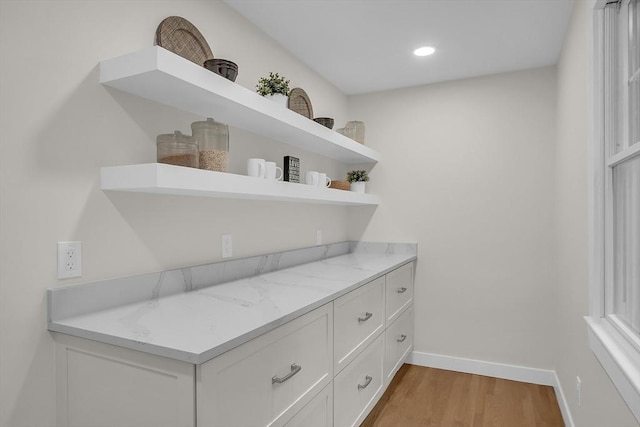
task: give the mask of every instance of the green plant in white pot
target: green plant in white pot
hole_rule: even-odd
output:
[[[369,177],[367,171],[363,170],[354,170],[347,173],[347,179],[350,183],[350,190],[354,192],[365,193],[365,188],[366,182],[369,181]]]
[[[289,84],[289,80],[281,76],[277,73],[270,72],[268,77],[261,77],[256,87],[257,93],[266,98],[268,98],[282,105],[287,106],[287,101],[290,91]]]

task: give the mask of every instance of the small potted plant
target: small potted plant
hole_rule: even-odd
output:
[[[363,170],[354,170],[347,173],[347,179],[350,183],[350,190],[354,192],[365,193],[365,184],[369,179],[367,171]]]
[[[269,72],[269,77],[261,77],[256,87],[257,93],[264,97],[268,98],[286,107],[287,101],[290,91],[289,84],[289,80],[276,73]]]

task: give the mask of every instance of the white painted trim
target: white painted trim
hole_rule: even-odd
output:
[[[640,144],[636,144],[626,148],[620,152],[610,157],[607,162],[607,167],[613,167],[621,163],[631,159],[636,156],[640,155]]]
[[[413,351],[406,360],[407,363],[422,366],[448,370],[491,377],[554,387],[559,406],[566,426],[571,427],[575,426],[570,413],[569,406],[555,371],[505,364],[462,358],[436,354]]]
[[[591,15],[591,25],[586,38],[592,47],[589,58],[590,96],[593,124],[589,137],[589,232],[589,261],[590,317],[586,317],[590,348],[636,418],[640,422],[640,379],[640,364],[638,357],[639,353],[611,323],[605,314],[611,311],[611,301],[605,300],[605,289],[613,285],[613,270],[605,265],[612,265],[612,222],[606,218],[612,218],[611,185],[613,165],[638,154],[637,147],[629,148],[611,157],[605,162],[606,155],[603,141],[612,136],[605,133],[605,118],[608,110],[615,108],[605,97],[605,68],[606,62],[604,40],[606,15],[603,8],[608,1],[597,0]]]
[[[564,392],[560,381],[555,371],[551,371],[553,372],[555,384],[553,385],[559,407],[561,411],[565,425],[565,426],[570,427],[575,427],[575,424],[572,418],[571,411],[570,413],[569,405]]]
[[[640,361],[637,357],[638,351],[617,330],[607,319],[589,317],[585,317],[588,327],[590,347],[600,363],[609,376],[636,419],[640,422]]]

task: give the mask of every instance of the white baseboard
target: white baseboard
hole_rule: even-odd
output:
[[[566,426],[571,427],[575,426],[573,422],[565,396],[555,371],[482,361],[414,351],[408,357],[406,363],[422,366],[492,377],[535,384],[551,386],[554,388],[560,409]]]

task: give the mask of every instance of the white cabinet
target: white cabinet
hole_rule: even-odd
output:
[[[333,383],[330,383],[299,412],[288,422],[285,425],[285,427],[333,427],[333,404],[334,400],[333,387]]]
[[[384,347],[383,335],[381,335],[370,345],[350,364],[334,378],[334,425],[343,427],[359,425],[364,419],[383,393],[384,381],[383,367]]]
[[[388,385],[410,352],[413,348],[414,335],[413,334],[414,329],[413,320],[413,305],[401,314],[399,318],[390,326],[385,330],[385,387]]]
[[[256,426],[274,426],[283,425],[333,379],[332,357],[333,351],[333,317],[332,304],[330,303],[282,326],[197,367],[197,426],[202,427]]]
[[[385,278],[381,277],[339,298],[334,301],[335,329],[334,369],[336,373],[343,369],[349,362],[353,360],[362,349],[376,338],[384,330],[384,290]]]
[[[195,410],[194,365],[187,363],[61,334],[54,334],[56,344],[57,426],[80,427],[138,427],[143,426],[166,427],[195,427]]]
[[[411,296],[413,292],[413,263],[409,263],[285,324],[200,365],[175,360],[56,333],[56,358],[58,426],[89,427],[137,427],[141,426],[168,427],[259,427],[263,426],[310,427],[355,426],[362,422],[376,403],[413,347],[413,300],[396,291],[404,286]]]
[[[386,326],[388,327],[394,320],[398,318],[403,311],[413,302],[413,263],[409,263],[392,271],[386,275]]]

